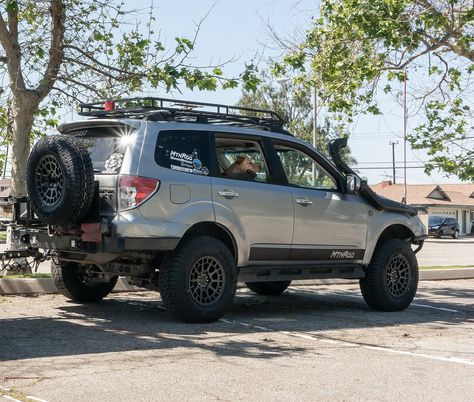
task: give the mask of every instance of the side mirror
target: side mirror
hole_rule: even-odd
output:
[[[346,191],[349,192],[354,192],[360,189],[362,184],[361,178],[356,175],[350,174],[346,176]]]

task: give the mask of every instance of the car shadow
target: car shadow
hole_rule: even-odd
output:
[[[330,287],[321,286],[316,289],[293,288],[279,296],[258,296],[247,290],[240,290],[232,307],[223,319],[211,324],[189,324],[178,322],[163,306],[157,293],[143,292],[116,294],[98,304],[79,304],[67,301],[54,308],[52,316],[42,317],[35,316],[0,320],[0,361],[62,356],[148,350],[167,350],[184,347],[186,351],[207,351],[220,356],[237,356],[241,358],[271,359],[306,352],[305,348],[286,343],[282,344],[273,340],[281,331],[306,332],[314,334],[330,331],[341,331],[360,328],[388,328],[408,324],[417,324],[442,321],[453,325],[473,318],[473,311],[456,314],[441,310],[425,310],[412,306],[403,312],[385,313],[371,310],[354,291],[332,291]],[[450,308],[456,308],[456,304],[450,303]]]

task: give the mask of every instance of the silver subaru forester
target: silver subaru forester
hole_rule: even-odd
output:
[[[125,276],[131,284],[159,291],[165,305],[176,317],[187,322],[210,322],[222,317],[234,299],[237,281],[244,282],[256,294],[275,295],[283,293],[293,280],[331,278],[359,279],[364,300],[373,308],[384,311],[401,311],[411,303],[417,290],[418,268],[415,253],[422,247],[426,231],[414,208],[377,196],[339,156],[347,140],[335,140],[330,145],[332,162],[306,143],[293,136],[283,128],[284,122],[275,112],[222,105],[157,98],[136,98],[81,105],[82,114],[91,119],[60,126],[61,135],[49,136],[35,144],[28,162],[28,190],[31,207],[42,224],[29,232],[28,245],[48,250],[53,257],[52,274],[58,289],[66,296],[77,301],[99,301],[112,290],[119,276]]]

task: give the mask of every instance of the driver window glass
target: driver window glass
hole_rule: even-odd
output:
[[[289,184],[295,186],[306,188],[322,190],[337,190],[337,184],[333,177],[309,156],[299,150],[280,145],[275,145],[276,150],[284,170]]]
[[[217,163],[219,171],[219,176],[231,179],[252,181],[259,182],[268,182],[269,175],[267,165],[264,158],[263,153],[258,142],[224,137],[216,136],[216,151]]]

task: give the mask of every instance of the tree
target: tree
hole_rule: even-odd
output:
[[[198,68],[188,62],[202,21],[197,25],[195,38],[176,38],[174,48],[166,50],[153,31],[153,8],[145,24],[138,21],[136,25],[126,23],[134,16],[133,11],[125,10],[123,2],[99,0],[5,0],[0,3],[0,40],[4,53],[0,58],[0,74],[8,77],[9,87],[0,88],[1,104],[5,110],[8,103],[11,110],[11,121],[5,122],[5,126],[12,125],[12,194],[17,195],[26,195],[25,169],[30,147],[30,138],[35,121],[41,120],[47,126],[54,126],[58,122],[53,118],[59,109],[90,98],[108,98],[163,87],[167,90],[183,85],[191,89],[215,90],[219,85],[224,88],[236,87],[241,79],[248,90],[256,85],[254,67],[251,63],[239,77],[225,78],[220,64]]]
[[[270,110],[276,112],[287,122],[286,127],[291,134],[312,144],[313,132],[313,114],[312,91],[305,86],[286,79],[279,82],[274,79],[269,72],[263,71],[259,77],[259,83],[255,90],[244,90],[237,106]],[[317,127],[316,144],[316,148],[324,155],[329,156],[328,147],[328,142],[332,139],[350,136],[345,130],[344,124],[339,122],[331,123],[329,119],[325,119],[323,125]],[[357,162],[350,154],[350,149],[346,148],[344,152],[343,157],[347,162],[353,165]]]
[[[414,148],[427,149],[432,161],[427,166],[427,172],[437,168],[466,180],[474,180],[474,142],[472,121],[473,117],[472,103],[473,89],[471,82],[474,69],[474,9],[472,0],[322,0],[321,15],[313,20],[303,39],[285,40],[274,36],[278,43],[286,49],[285,58],[274,66],[274,73],[280,76],[287,75],[289,70],[296,73],[296,81],[320,88],[320,96],[332,112],[350,117],[359,112],[378,114],[377,90],[401,96],[393,82],[403,81],[403,69],[410,67],[408,75],[413,94],[411,100],[417,113],[424,120],[409,137]]]

